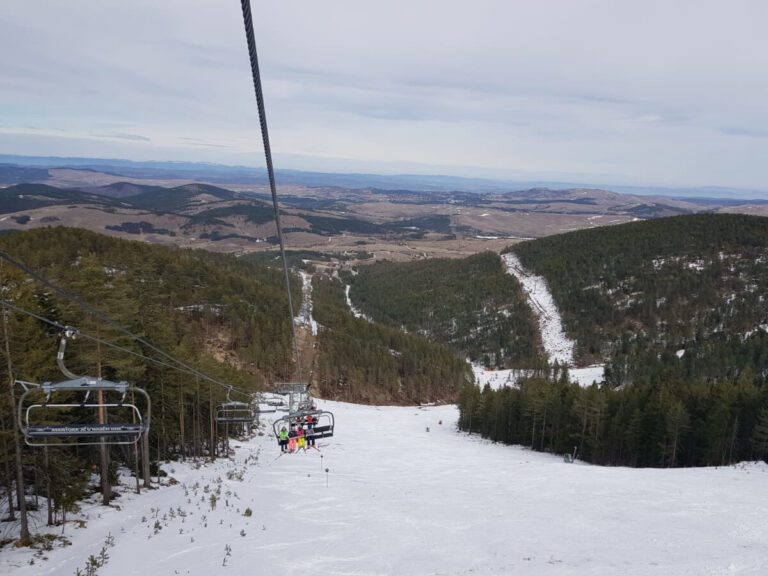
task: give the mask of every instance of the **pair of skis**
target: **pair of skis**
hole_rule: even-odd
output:
[[[273,461],[273,462],[280,458],[282,456],[286,454],[291,454],[296,452],[285,451],[281,451],[281,452]],[[318,447],[314,446],[309,446],[304,449],[305,452],[310,449],[314,449],[318,451],[318,452],[322,452],[321,451]]]

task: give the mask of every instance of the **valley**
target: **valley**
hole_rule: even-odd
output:
[[[708,212],[764,212],[763,203],[726,204],[713,200],[680,200],[667,197],[620,194],[606,190],[582,188],[552,189],[546,188],[478,190],[394,190],[372,187],[310,186],[293,177],[295,183],[277,184],[287,248],[331,254],[361,254],[360,261],[408,261],[439,257],[462,257],[488,250],[497,252],[523,239],[680,214]],[[161,244],[240,254],[275,250],[275,232],[269,188],[245,176],[238,183],[236,174],[223,183],[216,182],[218,173],[208,174],[212,179],[210,183],[175,172],[146,171],[102,172],[91,168],[61,167],[29,169],[0,164],[0,231],[21,230],[44,226],[75,226],[110,235]],[[20,174],[34,179],[19,183]]]

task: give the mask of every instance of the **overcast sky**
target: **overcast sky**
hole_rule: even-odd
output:
[[[424,173],[516,179],[554,179],[605,184],[733,186],[768,190],[768,1],[760,0],[298,0],[252,1],[252,7],[275,167],[343,172]],[[197,161],[263,166],[264,160],[240,8],[237,0],[2,0],[0,8],[0,153]]]

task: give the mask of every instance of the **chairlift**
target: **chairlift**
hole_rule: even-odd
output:
[[[276,384],[277,394],[285,395],[290,394],[306,394],[309,386],[309,384],[305,382],[280,382]]]
[[[288,398],[287,407],[288,411],[292,412],[298,409],[300,410],[309,408],[312,404],[312,398],[309,389],[310,384],[307,382],[280,382],[275,384],[277,394]]]
[[[26,443],[31,446],[116,445],[135,445],[141,437],[149,432],[151,413],[151,403],[149,395],[143,390],[124,381],[114,382],[99,378],[82,377],[55,383],[47,382],[41,384],[16,380],[25,390],[18,403],[18,423]],[[119,400],[101,403],[90,400],[92,392],[105,392],[111,395],[120,394]],[[128,392],[137,393],[145,398],[147,407],[142,411],[137,405],[125,401]],[[61,392],[78,393],[86,392],[82,402],[74,402],[57,399]],[[46,399],[41,403],[28,403],[28,397],[35,392],[42,392]],[[103,417],[100,423],[98,415],[103,409]]]
[[[262,393],[258,393],[254,395],[254,411],[257,416],[264,413],[273,413],[277,411],[277,407],[282,404],[276,404],[265,397]]]
[[[302,426],[307,437],[311,436],[317,439],[333,436],[334,432],[335,422],[334,416],[330,411],[316,410],[302,410],[291,413],[281,418],[277,419],[273,422],[273,430],[278,441],[280,430],[284,427],[289,429],[293,426]],[[310,415],[314,418],[311,427],[306,421],[306,417]]]
[[[290,403],[289,398],[283,397],[278,398],[268,398],[262,403],[270,408],[273,411],[277,411],[290,412]]]
[[[248,403],[230,400],[230,396],[231,386],[227,391],[227,401],[222,403],[217,406],[214,416],[214,420],[218,423],[252,423],[255,418],[255,413],[252,405]]]
[[[253,407],[247,403],[236,401],[228,401],[217,406],[214,419],[218,423],[228,422],[241,423],[249,423],[253,421],[255,416]]]

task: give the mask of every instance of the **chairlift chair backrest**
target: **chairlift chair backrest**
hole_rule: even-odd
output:
[[[307,437],[311,436],[316,439],[334,436],[335,419],[332,413],[324,410],[308,410],[304,411],[293,412],[281,418],[275,420],[273,424],[273,430],[276,438],[279,440],[280,430],[284,427],[289,429],[293,426],[302,426]],[[311,426],[305,421],[310,414],[313,419]]]
[[[140,438],[149,432],[151,413],[151,403],[149,395],[142,389],[123,381],[113,382],[99,378],[82,377],[60,382],[47,382],[40,384],[16,380],[25,390],[18,403],[18,424],[27,444],[31,446],[55,445],[59,446],[78,445],[128,445],[137,443]],[[120,398],[107,402],[94,402],[90,392],[105,392],[112,395],[120,394]],[[86,392],[81,402],[66,401],[56,398],[63,392]],[[145,407],[143,411],[136,404],[124,401],[128,392],[136,393],[145,398]],[[46,400],[41,403],[27,403],[28,396],[36,391],[44,393]],[[72,415],[78,415],[79,419],[71,420]],[[99,413],[105,416],[100,422]],[[65,414],[71,418],[62,418]]]
[[[235,401],[228,401],[217,406],[215,413],[214,420],[221,423],[227,422],[242,423],[251,423],[255,418],[255,412],[252,406],[247,403]]]
[[[311,404],[311,396],[309,392],[310,383],[306,382],[279,382],[275,384],[276,393],[288,397],[288,410],[293,411],[302,406]]]

